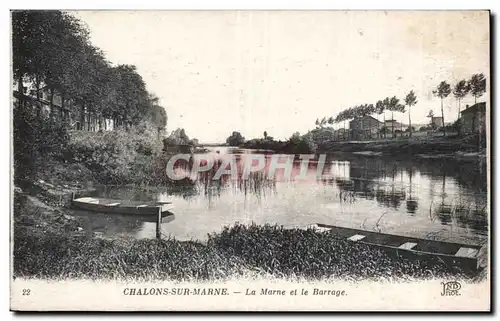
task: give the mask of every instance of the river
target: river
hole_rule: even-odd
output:
[[[330,175],[322,178],[312,175],[300,180],[277,173],[272,179],[266,176],[267,171],[251,172],[248,179],[232,179],[227,175],[218,180],[212,180],[215,170],[202,173],[191,183],[178,183],[164,188],[147,190],[141,189],[107,187],[99,188],[93,195],[127,199],[173,201],[175,217],[166,218],[162,225],[163,237],[174,237],[181,240],[203,240],[207,238],[207,234],[220,231],[223,226],[237,223],[275,224],[291,227],[304,228],[312,224],[321,223],[400,234],[427,237],[431,235],[452,235],[452,239],[468,239],[487,235],[488,226],[487,185],[487,170],[485,161],[468,161],[433,159],[403,159],[331,154],[326,157],[326,164],[322,172]],[[155,223],[128,217],[88,213],[89,223],[85,228],[112,237],[118,235],[139,238],[155,238]],[[224,155],[234,155],[238,157],[251,153],[264,154],[268,163],[271,156],[269,152],[222,147],[211,147],[208,154],[194,154],[202,158],[220,157]],[[295,159],[293,163],[293,174],[300,171],[301,163]],[[310,163],[309,172],[316,171],[315,162]]]

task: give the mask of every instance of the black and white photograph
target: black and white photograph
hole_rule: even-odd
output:
[[[11,123],[11,242],[10,309],[16,311],[490,311],[491,147],[490,63],[491,13],[487,10],[48,10],[16,10],[10,10],[11,60],[10,107]]]

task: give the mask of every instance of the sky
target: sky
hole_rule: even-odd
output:
[[[314,123],[317,118],[335,116],[346,107],[373,103],[388,96],[396,96],[402,101],[410,89],[415,91],[419,103],[411,109],[412,124],[428,123],[426,116],[430,109],[440,116],[440,99],[432,96],[432,90],[443,80],[453,85],[459,80],[468,78],[475,73],[484,73],[489,80],[489,17],[486,11],[276,11],[80,11],[75,13],[89,28],[92,43],[104,51],[108,60],[114,64],[134,64],[145,81],[148,90],[158,96],[168,115],[167,132],[183,127],[190,138],[197,138],[202,142],[222,142],[234,131],[239,131],[247,139],[262,137],[264,131],[276,139],[286,139],[297,131],[303,134],[315,127]],[[444,102],[445,122],[457,120],[459,106],[451,94]],[[407,124],[409,115],[395,112],[394,118]],[[473,104],[475,99],[469,97],[462,101],[462,106]],[[484,101],[490,98],[486,95],[478,100]]]

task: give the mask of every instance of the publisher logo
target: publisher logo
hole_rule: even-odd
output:
[[[455,281],[452,281],[448,282],[441,282],[441,284],[443,287],[442,291],[441,296],[460,296],[459,290],[461,289],[461,285],[459,282]]]

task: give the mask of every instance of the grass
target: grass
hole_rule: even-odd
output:
[[[262,226],[254,225],[247,226],[237,224],[210,235],[207,242],[145,239],[118,239],[110,240],[65,233],[52,229],[46,230],[17,225],[14,235],[14,276],[23,278],[62,279],[88,279],[99,280],[108,279],[131,280],[219,280],[242,277],[262,277],[295,278],[310,280],[334,279],[355,281],[364,280],[398,280],[444,278],[452,276],[470,278],[458,268],[452,268],[434,260],[418,261],[394,257],[383,251],[362,244],[349,242],[330,233],[309,229],[285,229],[279,226],[266,225]]]

